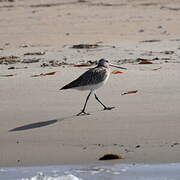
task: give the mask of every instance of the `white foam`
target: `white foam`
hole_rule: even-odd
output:
[[[83,180],[71,174],[67,175],[58,176],[54,177],[50,176],[46,176],[42,173],[38,173],[37,175],[30,178],[23,178],[20,180]]]
[[[0,168],[0,173],[7,172],[7,170],[2,168],[1,170]]]

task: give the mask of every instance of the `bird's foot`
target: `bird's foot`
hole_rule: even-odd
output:
[[[86,113],[83,109],[81,112],[77,114],[77,116],[84,115],[90,115],[90,113]]]
[[[104,107],[103,111],[104,110],[110,110],[116,108],[114,107]]]

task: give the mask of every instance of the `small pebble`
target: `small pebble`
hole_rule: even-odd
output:
[[[140,29],[139,32],[144,32],[144,29]]]
[[[140,148],[140,145],[136,145],[136,148]]]

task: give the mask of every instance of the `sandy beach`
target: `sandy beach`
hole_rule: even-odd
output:
[[[124,158],[114,161],[120,163],[171,163],[180,162],[180,92],[180,80],[179,76],[180,68],[180,2],[176,0],[171,1],[161,0],[91,0],[80,1],[76,0],[46,0],[39,2],[32,0],[27,1],[21,0],[8,1],[0,0],[0,98],[0,166],[25,166],[88,163],[97,162],[99,158],[108,153],[120,154]],[[86,110],[92,115],[84,116],[75,116],[82,108],[88,92],[72,90],[60,91],[61,87],[73,80],[88,69],[95,66],[90,63],[104,57],[113,63],[127,68],[127,71],[112,67],[111,71],[121,71],[122,73],[114,74],[112,73],[106,85],[96,91],[103,103],[117,107],[110,111],[103,111],[92,95]],[[85,46],[78,48],[72,46],[81,44]],[[89,65],[82,67],[77,65]]]

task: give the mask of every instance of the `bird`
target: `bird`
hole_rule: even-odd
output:
[[[109,63],[108,60],[104,59],[100,59],[98,62],[96,67],[92,68],[85,72],[76,79],[64,86],[59,90],[71,89],[82,90],[80,91],[88,90],[90,91],[87,97],[84,105],[83,108],[80,113],[77,114],[77,116],[82,115],[91,115],[85,111],[87,103],[92,93],[94,93],[95,99],[103,106],[103,110],[110,110],[116,107],[109,107],[104,104],[98,97],[95,90],[99,88],[104,85],[107,81],[110,75]]]

